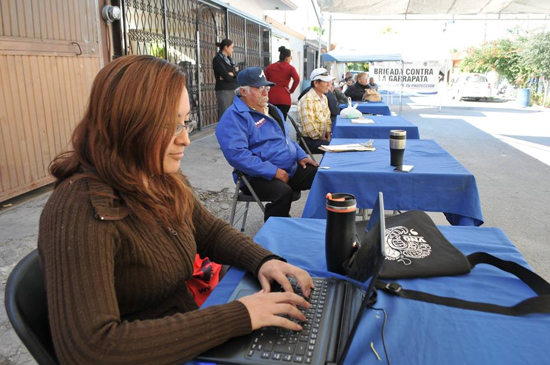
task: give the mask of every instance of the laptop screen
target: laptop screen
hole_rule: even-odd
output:
[[[378,212],[375,223],[368,233],[364,235],[361,244],[362,248],[370,247],[365,262],[361,266],[365,267],[367,279],[363,283],[368,286],[362,301],[360,310],[358,311],[344,349],[339,357],[338,364],[342,364],[344,361],[362,316],[369,303],[370,298],[373,294],[375,282],[376,282],[385,258],[385,221],[383,195],[380,191],[375,205]],[[372,239],[376,242],[367,242]],[[360,259],[364,259],[363,255]]]

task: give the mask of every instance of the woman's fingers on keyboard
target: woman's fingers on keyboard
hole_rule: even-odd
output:
[[[269,279],[266,277],[261,275],[257,277],[259,278],[258,279],[262,288],[262,290],[268,293],[271,291],[271,285]]]
[[[299,320],[303,322],[307,322],[307,318],[304,315],[296,306],[289,304],[279,304],[278,307],[278,311],[281,312],[276,314],[281,314],[288,315]]]
[[[303,297],[291,292],[281,292],[277,293],[272,293],[277,303],[286,303],[291,304],[295,306],[299,306],[304,308],[309,309],[310,305]]]
[[[267,293],[261,291],[252,295],[247,296],[237,299],[242,302],[248,310],[251,320],[252,330],[267,326],[281,326],[289,329],[298,330],[295,324],[291,325],[286,322],[282,322],[287,325],[282,325],[280,320],[280,315],[288,315],[303,321],[305,318],[297,306],[309,308],[309,303],[302,297],[290,292]]]
[[[306,297],[308,297],[313,286],[313,282],[310,276],[306,271],[295,266],[279,260],[267,260],[260,268],[258,275],[262,288],[268,291],[267,284],[263,279],[267,279],[268,281],[275,280],[282,286],[285,291],[292,291],[292,287],[286,276],[294,277],[298,283]]]
[[[305,270],[299,269],[291,276],[293,276],[300,287],[303,294],[307,299],[309,297],[311,293],[311,289],[314,288],[314,284],[312,279],[310,275]]]
[[[274,279],[281,285],[285,292],[288,292],[293,293],[294,291],[290,282],[288,278],[282,273],[278,273],[278,274],[274,276]]]
[[[279,316],[273,316],[273,323],[269,325],[272,326],[282,327],[291,330],[296,331],[300,331],[302,330],[302,326],[286,318]]]

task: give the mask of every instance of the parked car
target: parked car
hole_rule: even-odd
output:
[[[491,86],[485,75],[474,73],[466,73],[459,76],[457,80],[453,83],[452,90],[453,99],[467,99],[486,100],[492,97],[491,92]]]

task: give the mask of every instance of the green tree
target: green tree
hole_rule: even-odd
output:
[[[323,28],[321,28],[317,26],[314,26],[310,27],[310,29],[311,30],[318,34],[318,35],[321,34],[319,35],[324,35],[325,31],[325,29]]]
[[[385,26],[380,29],[380,34],[397,34],[399,33],[390,26]]]
[[[346,62],[347,70],[350,71],[361,71],[368,72],[369,70],[369,63],[367,62],[348,62],[347,64]]]
[[[472,73],[485,73],[490,71],[490,67],[485,61],[485,53],[483,48],[487,45],[485,44],[479,47],[469,47],[466,51],[466,55],[460,64],[460,68],[461,72]]]
[[[547,96],[550,79],[550,32],[542,32],[533,35],[530,37],[521,52],[522,62],[527,69],[532,70],[533,74],[537,76],[542,76],[544,79],[544,96],[543,105],[545,105]]]
[[[472,72],[485,73],[491,70],[495,71],[506,78],[510,83],[524,88],[529,79],[531,69],[522,60],[521,51],[526,41],[525,37],[520,36],[515,39],[501,39],[483,44],[478,47],[470,47],[466,52],[467,54],[461,64],[461,72]]]
[[[493,47],[491,55],[489,59],[493,69],[506,78],[511,83],[513,83],[520,87],[525,87],[529,79],[531,69],[522,62],[521,52],[527,39],[521,36],[514,40],[502,39],[492,42]]]
[[[150,44],[150,54],[157,57],[165,59],[166,57],[166,51],[164,46],[164,42],[154,42]]]

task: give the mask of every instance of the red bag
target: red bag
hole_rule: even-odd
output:
[[[194,270],[193,277],[186,282],[189,290],[192,294],[198,306],[200,307],[208,297],[212,291],[219,282],[220,278],[220,272],[222,268],[222,265],[210,261],[208,257],[202,259],[197,253],[194,263]]]

